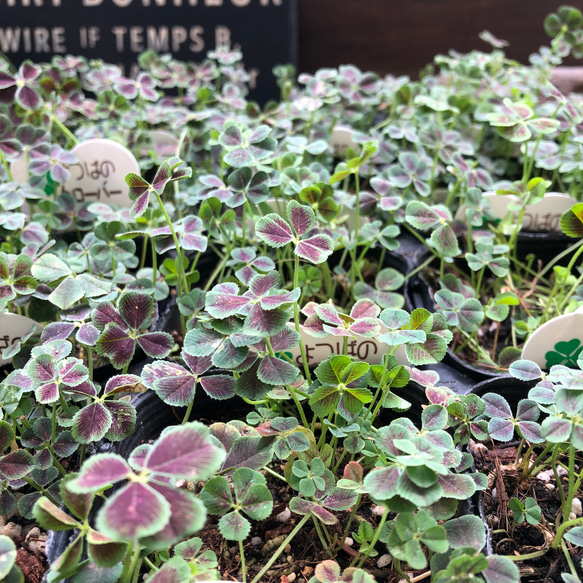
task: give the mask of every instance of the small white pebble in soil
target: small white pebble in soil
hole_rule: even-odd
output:
[[[495,499],[497,498],[497,489],[495,488],[493,488],[491,492],[492,497]]]
[[[555,487],[555,485],[550,483],[546,483],[548,484],[545,484],[545,488],[550,491],[554,491]]]
[[[376,515],[381,516],[383,515],[385,511],[385,507],[378,505],[373,508],[372,513]]]
[[[29,528],[25,535],[25,541],[28,542],[32,539],[38,539],[40,536],[40,528],[34,526],[31,528]],[[24,530],[23,533],[24,535]]]
[[[383,555],[378,559],[377,564],[378,568],[382,568],[386,567],[391,564],[392,560],[392,558],[390,554],[387,553]]]
[[[263,544],[263,540],[261,537],[257,536],[256,536],[251,539],[251,545],[254,546],[258,546],[262,544]]]
[[[18,537],[20,537],[22,533],[22,526],[12,522],[7,523],[2,529],[0,533],[14,540]]]
[[[287,577],[289,583],[293,583],[293,581],[295,581],[297,576],[296,575],[295,573],[290,573]]]
[[[293,564],[293,556],[289,555],[286,558],[286,559],[289,564]]]
[[[291,512],[288,507],[286,509],[277,515],[276,515],[275,519],[279,522],[285,523],[288,522],[291,517]]]
[[[577,516],[575,517],[581,517],[583,513],[582,503],[580,499],[576,498],[574,498],[572,502],[571,511],[573,513]]]
[[[553,472],[548,471],[544,471],[537,474],[536,478],[541,481],[546,483],[550,481],[552,473]]]
[[[572,511],[569,515],[569,520],[575,520],[577,518],[575,514]]]
[[[352,547],[354,543],[354,540],[350,537],[346,537],[345,542],[346,545]]]
[[[562,466],[558,466],[557,468],[557,472],[559,476],[567,475],[568,474],[568,470]]]

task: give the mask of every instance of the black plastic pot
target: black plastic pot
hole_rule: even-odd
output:
[[[461,394],[465,394],[469,392],[475,384],[492,379],[498,378],[501,374],[484,368],[478,368],[479,364],[475,366],[469,365],[462,360],[457,356],[448,348],[445,356],[442,362],[437,365],[430,366],[429,368],[437,367],[436,369],[444,379],[450,378],[453,385],[452,389]],[[405,289],[405,296],[407,305],[412,309],[421,307],[426,309],[431,312],[435,312],[435,305],[432,292],[429,286],[423,279],[420,274],[416,274],[407,281]],[[459,387],[459,391],[455,386]]]
[[[152,390],[132,396],[132,403],[136,409],[137,418],[135,431],[123,441],[116,443],[103,443],[97,444],[95,453],[115,453],[127,459],[134,449],[140,445],[154,441],[166,427],[182,423],[186,409],[167,406]],[[224,401],[211,400],[202,389],[197,392],[194,405],[189,420],[212,421],[227,421],[240,417],[244,419],[246,414],[253,408],[239,399],[232,399]],[[49,565],[57,560],[76,536],[76,531],[50,531],[45,550]],[[89,520],[91,524],[104,501],[97,500],[93,507]],[[130,369],[130,373],[139,374],[145,363],[139,365],[140,371],[136,368]],[[110,492],[115,492],[122,484],[113,487]]]

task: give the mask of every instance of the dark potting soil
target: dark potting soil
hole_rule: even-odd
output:
[[[554,479],[549,482],[551,488],[547,487],[546,483],[534,476],[528,480],[522,480],[520,472],[516,469],[515,460],[519,441],[491,446],[472,448],[477,470],[488,475],[489,488],[484,492],[483,501],[486,520],[492,532],[492,549],[495,554],[511,556],[515,557],[535,553],[549,547],[547,551],[541,556],[517,562],[522,583],[563,583],[561,573],[570,573],[570,568],[561,549],[555,550],[550,547],[555,534],[555,520],[561,508],[558,488],[567,489],[566,476],[561,477],[562,483],[558,484]],[[514,522],[508,502],[513,496],[523,501],[528,497],[533,497],[541,508],[542,520],[537,526],[526,523],[518,524]],[[576,567],[578,576],[582,577],[581,560],[583,556],[583,550],[567,543],[572,561]]]

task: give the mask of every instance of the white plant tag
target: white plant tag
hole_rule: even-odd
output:
[[[583,308],[579,308],[576,312],[556,317],[541,325],[529,338],[525,344],[522,354],[523,359],[534,361],[543,369],[549,369],[552,365],[560,364],[577,369],[577,361],[583,349]]]
[[[40,324],[29,318],[21,315],[8,313],[2,313],[0,316],[0,366],[10,363],[11,359],[3,359],[2,354],[4,350],[20,340],[29,332],[34,324],[36,327],[36,332],[40,333],[43,328]]]
[[[301,338],[305,348],[308,365],[316,365],[328,358],[333,354],[339,355],[343,354],[343,336],[335,336],[329,335],[323,338],[317,338],[310,335],[300,326]],[[373,338],[356,338],[348,337],[347,353],[356,360],[366,362],[372,365],[381,363],[382,357],[387,353],[388,345]],[[303,367],[301,352],[299,345],[286,352],[287,356],[293,359],[296,364]],[[400,365],[409,365],[406,354],[405,347],[401,344],[395,354]],[[387,331],[383,326],[380,334]],[[295,329],[293,324],[288,325]]]
[[[19,159],[14,161],[10,163],[10,171],[12,175],[13,181],[20,184],[24,184],[28,182],[29,175],[28,170],[28,155],[24,154]]]
[[[334,127],[331,135],[330,142],[336,154],[340,157],[344,157],[348,148],[358,152],[359,146],[352,138],[353,131],[350,127],[339,125]]]
[[[106,202],[129,208],[134,202],[129,198],[129,187],[125,181],[125,176],[129,173],[140,174],[139,164],[132,153],[126,148],[117,142],[106,139],[89,139],[75,146],[72,151],[78,158],[78,163],[69,167],[71,176],[65,184],[64,191],[72,194],[80,204],[85,201],[94,202]]]
[[[560,232],[560,219],[563,213],[570,209],[577,201],[569,195],[558,193],[546,193],[543,199],[531,205],[527,205],[525,213],[522,222],[522,229],[526,231],[551,231]],[[508,213],[508,205],[518,198],[514,195],[498,195],[494,192],[487,192],[483,195],[489,201],[493,213],[496,218],[501,220],[505,218]],[[466,222],[465,205],[464,205],[458,209],[455,219]],[[514,217],[517,218],[517,212]]]

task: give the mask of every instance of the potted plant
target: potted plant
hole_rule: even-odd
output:
[[[5,359],[15,356],[0,383],[1,510],[68,536],[47,573],[48,580],[150,581],[201,581],[231,576],[254,583],[300,576],[315,583],[382,580],[395,575],[406,579],[517,581],[520,573],[510,557],[489,553],[487,530],[479,517],[465,511],[468,501],[489,487],[486,475],[475,471],[471,441],[507,437],[493,419],[495,399],[468,394],[473,377],[461,377],[441,363],[452,340],[482,352],[478,332],[485,314],[495,321],[496,343],[487,358],[506,367],[519,357],[515,346],[500,352],[502,327],[528,331],[536,325],[528,297],[546,301],[541,320],[577,305],[579,243],[543,267],[522,258],[516,247],[529,203],[543,197],[551,179],[575,187],[579,105],[545,85],[557,57],[579,50],[581,18],[577,10],[564,8],[546,22],[554,38],[550,51],[540,53],[532,78],[499,51],[436,58],[440,71],[416,82],[364,73],[351,65],[300,76],[296,85],[289,67],[276,68],[282,100],[262,107],[246,101],[246,75],[239,52],[223,47],[198,66],[148,52],[140,57],[141,73],[132,81],[108,64],[69,57],[0,70],[2,183],[0,187],[0,292],[3,310],[26,314],[44,326],[41,334],[3,352]],[[405,281],[433,272],[435,260],[443,289],[435,294],[438,310],[408,304]],[[490,221],[491,234],[475,236],[491,206],[485,191],[514,192],[519,220]],[[524,456],[539,455],[524,406],[510,424],[519,428]],[[22,561],[2,538],[3,576],[20,581]],[[575,523],[559,519],[559,545],[578,542]],[[346,149],[334,147],[338,127],[351,134]],[[464,204],[469,225],[462,232],[454,212]],[[562,222],[578,235],[577,208]],[[113,182],[123,155],[128,162],[121,185]],[[104,139],[120,158],[97,156]],[[571,479],[564,507],[580,485]],[[529,518],[533,504],[512,505]],[[541,412],[562,419],[558,404]],[[85,179],[95,182],[98,190],[75,185]],[[555,370],[551,382],[570,383]],[[428,245],[431,255],[424,258],[418,240]],[[523,327],[520,308],[532,312]],[[563,446],[551,450],[560,464]]]

